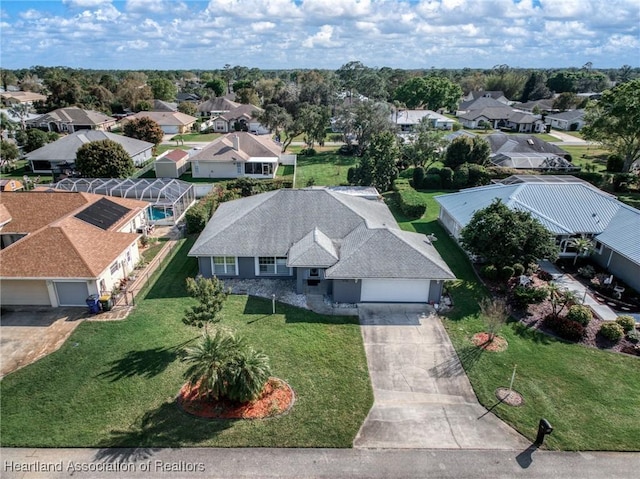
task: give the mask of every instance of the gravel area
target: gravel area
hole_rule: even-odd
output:
[[[295,280],[256,279],[235,280],[234,279],[224,279],[225,285],[231,288],[232,294],[245,294],[270,299],[275,295],[275,299],[280,302],[302,308],[309,309],[307,305],[306,295],[302,294],[296,294],[296,285]]]

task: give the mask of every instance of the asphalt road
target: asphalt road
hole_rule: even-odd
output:
[[[56,478],[161,478],[165,479],[230,478],[446,478],[456,479],[475,478],[510,479],[514,478],[613,479],[628,479],[636,476],[640,468],[640,453],[589,453],[547,452],[529,448],[522,451],[428,450],[412,449],[397,450],[355,449],[209,449],[205,448],[175,449],[16,449],[2,448],[0,476],[4,479]]]

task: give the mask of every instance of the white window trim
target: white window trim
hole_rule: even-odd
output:
[[[293,268],[287,268],[288,272],[286,275],[277,273],[277,259],[280,258],[286,259],[286,257],[268,256],[263,256],[259,257],[254,257],[255,276],[260,277],[260,276],[264,277],[283,276],[293,276]],[[259,260],[261,258],[274,258],[274,265],[275,273],[267,273],[261,274]]]
[[[237,257],[233,257],[234,261],[233,266],[234,270],[231,274],[228,270],[231,265],[227,263],[226,258],[231,258],[231,256],[217,256],[225,259],[224,264],[224,268],[225,272],[224,275],[229,276],[238,276],[238,262]],[[216,275],[214,257],[210,257],[212,275]]]

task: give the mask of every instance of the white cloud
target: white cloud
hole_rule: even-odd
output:
[[[20,13],[20,17],[26,20],[36,20],[42,18],[42,13],[34,9],[30,9],[28,10]]]
[[[127,11],[143,13],[162,13],[170,7],[170,3],[159,0],[127,0],[125,7]]]
[[[130,40],[132,41],[127,41],[122,44],[115,49],[119,52],[123,52],[129,50],[142,50],[148,47],[149,43],[145,41],[141,40]],[[134,69],[136,68],[131,68]]]
[[[62,0],[62,3],[72,8],[89,8],[99,6],[103,4],[111,3],[112,0]]]
[[[276,23],[263,21],[261,22],[255,22],[251,24],[251,28],[254,32],[259,33],[265,32],[271,30],[272,30],[276,27]]]
[[[302,44],[305,48],[309,48],[320,47],[326,48],[338,46],[340,42],[337,42],[332,39],[334,32],[334,27],[330,25],[323,25],[318,32],[311,36],[305,39]]]

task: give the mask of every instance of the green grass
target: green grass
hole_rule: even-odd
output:
[[[559,147],[571,154],[573,164],[581,167],[584,169],[587,165],[592,164],[596,165],[596,171],[602,171],[606,170],[607,157],[610,155],[609,151],[599,148],[599,147],[587,145],[583,146],[565,146],[561,144],[558,144]]]
[[[52,175],[34,173],[29,169],[27,168],[28,164],[28,160],[18,160],[14,163],[16,168],[8,172],[0,174],[0,178],[5,179],[17,179],[23,182],[23,178],[25,175],[34,179],[40,177],[39,184],[47,184],[52,183],[53,179]]]
[[[640,389],[640,359],[563,342],[526,328],[515,321],[503,327],[499,334],[508,341],[509,347],[503,354],[482,352],[469,341],[473,334],[483,330],[484,324],[478,316],[478,301],[488,293],[478,281],[465,255],[437,221],[438,206],[433,197],[441,192],[419,192],[427,205],[427,212],[421,220],[407,221],[391,203],[392,210],[403,229],[427,234],[434,233],[438,239],[434,244],[458,279],[447,286],[454,301],[454,308],[447,316],[444,323],[479,400],[485,406],[530,439],[535,439],[539,418],[546,417],[554,427],[554,431],[545,441],[547,448],[571,450],[638,450],[640,433],[640,408],[637,403]],[[508,387],[514,364],[518,367],[513,388],[523,395],[526,404],[518,408],[499,404],[494,393],[497,387]]]
[[[165,245],[167,238],[159,238],[155,241],[151,240],[149,245],[146,249],[142,250],[142,258],[144,262],[149,263],[160,251]]]
[[[632,191],[624,193],[619,193],[617,196],[618,200],[628,205],[634,207],[632,208],[640,209],[640,191]]]
[[[156,148],[155,152],[157,157],[158,156],[166,151],[178,149],[187,150],[189,150],[193,147],[184,145],[177,146],[168,144],[161,144],[156,147]]]
[[[187,134],[175,135],[170,141],[176,141],[175,139],[176,137],[181,138],[182,141],[187,142],[210,142],[223,135],[219,133],[189,133]]]
[[[301,188],[307,186],[308,182],[313,179],[315,185],[320,186],[340,185],[347,182],[347,173],[349,168],[356,165],[358,157],[337,155],[335,147],[328,151],[321,152],[313,156],[298,156],[297,160],[296,183],[296,187]]]
[[[225,304],[221,326],[235,329],[246,335],[250,343],[270,356],[273,374],[287,381],[295,391],[296,401],[289,413],[277,418],[249,421],[207,421],[184,414],[175,406],[175,397],[184,382],[182,375],[186,367],[179,359],[180,350],[199,336],[199,331],[181,323],[185,309],[194,302],[185,292],[184,279],[196,273],[196,261],[185,256],[194,241],[184,239],[173,260],[126,320],[114,322],[86,322],[80,325],[60,350],[4,378],[1,383],[0,436],[4,447],[190,447],[201,446],[236,447],[351,447],[353,440],[373,401],[362,341],[356,318],[323,316],[277,303],[277,314],[271,315],[271,301],[232,295]]]

